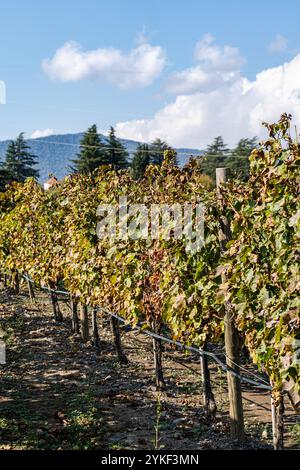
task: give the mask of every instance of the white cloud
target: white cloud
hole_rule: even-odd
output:
[[[262,121],[276,121],[282,112],[292,113],[296,121],[300,122],[300,54],[296,55],[291,61],[277,67],[264,70],[256,76],[255,80],[251,81],[241,75],[238,69],[234,70],[239,59],[230,61],[232,65],[227,69],[235,72],[230,80],[221,80],[220,75],[226,68],[223,59],[218,53],[204,51],[202,46],[197,48],[197,58],[201,57],[213,64],[216,69],[215,73],[196,67],[178,73],[182,83],[178,80],[175,87],[173,74],[173,90],[178,93],[174,101],[158,111],[152,119],[123,122],[118,123],[116,127],[118,133],[121,137],[149,141],[157,137],[167,140],[171,145],[178,146],[202,148],[212,141],[215,136],[222,135],[229,145],[234,145],[241,137],[264,136],[265,132],[261,125]],[[227,54],[224,47],[217,50]],[[237,50],[231,57],[239,57]],[[220,63],[220,70],[216,68],[216,63]]]
[[[75,81],[93,78],[99,79],[113,84],[122,89],[128,89],[148,86],[158,77],[166,64],[166,58],[164,50],[159,46],[152,46],[143,40],[133,49],[127,54],[115,48],[106,48],[87,51],[83,51],[78,43],[71,41],[66,43],[59,49],[55,53],[52,59],[47,59],[43,60],[42,65],[44,71],[52,80],[69,81]]]
[[[272,53],[276,53],[283,52],[287,49],[288,41],[289,40],[285,37],[279,34],[270,42],[270,43],[268,46],[268,51]]]
[[[46,137],[54,134],[54,130],[50,128],[45,128],[47,129],[41,129],[43,130],[38,129],[33,132],[30,137],[30,138],[34,139],[39,138]]]
[[[196,45],[194,54],[195,60],[207,66],[209,70],[213,70],[226,72],[230,72],[234,71],[239,70],[246,60],[241,56],[238,48],[227,45],[223,46],[219,46],[215,44],[215,39],[211,34],[206,34]]]
[[[174,72],[169,78],[166,83],[166,90],[170,93],[175,95],[195,93],[196,91],[208,92],[219,87],[224,83],[231,81],[234,77],[235,74],[229,75],[228,74],[225,78],[222,73],[210,73],[202,68],[201,66],[196,66],[184,70],[179,72]]]
[[[207,92],[217,88],[224,84],[233,83],[239,75],[241,66],[245,63],[245,59],[241,55],[237,48],[226,45],[221,47],[216,44],[213,36],[207,33],[196,45],[194,53],[194,57],[197,63],[195,66],[172,74],[167,81],[166,86],[167,91],[176,95],[181,94],[193,93],[198,91]]]

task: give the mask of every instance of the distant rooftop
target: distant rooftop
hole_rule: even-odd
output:
[[[58,179],[54,176],[53,176],[45,183],[44,184],[44,190],[48,190],[53,187],[54,187],[59,183]]]

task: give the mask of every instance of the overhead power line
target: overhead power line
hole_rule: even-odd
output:
[[[75,147],[94,149],[103,150],[115,150],[120,151],[120,148],[116,147],[104,146],[95,146],[83,144],[77,143],[79,144],[46,140],[38,138],[35,139],[25,139],[28,140],[35,140],[38,142],[48,144],[61,145]],[[228,153],[220,155],[212,154],[201,154],[200,149],[198,157],[214,157],[219,158],[232,157],[243,158],[245,159],[249,157],[245,155],[236,155],[232,153]],[[141,149],[141,152],[149,153],[154,154],[164,154],[165,150],[148,149],[148,150]],[[177,154],[181,155],[185,155],[192,156],[196,153],[191,150],[190,152],[178,151],[174,149]]]

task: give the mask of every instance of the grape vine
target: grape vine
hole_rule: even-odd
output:
[[[173,337],[187,344],[202,346],[208,341],[217,343],[223,335],[225,308],[229,306],[243,342],[249,349],[254,362],[269,375],[275,395],[287,390],[296,408],[300,403],[300,365],[295,346],[300,339],[299,296],[299,179],[300,145],[290,137],[290,116],[284,114],[277,124],[268,125],[269,139],[250,155],[250,178],[248,182],[232,180],[223,185],[219,193],[209,185],[198,161],[193,160],[181,170],[173,165],[174,153],[166,150],[163,166],[149,165],[144,179],[134,181],[126,170],[116,171],[109,167],[101,167],[90,175],[71,175],[52,190],[44,192],[34,180],[28,179],[24,184],[14,183],[0,196],[0,269],[29,274],[36,282],[46,286],[57,286],[61,281],[77,301],[92,307],[101,306],[116,311],[133,325],[144,321],[158,333],[165,325]],[[152,204],[205,204],[205,245],[195,253],[186,252],[186,239],[123,239],[97,238],[97,206],[105,204],[118,205],[120,196],[126,196],[129,204],[145,204],[148,208]],[[221,253],[219,238],[219,221],[224,214],[230,220],[232,236],[225,253]],[[221,283],[221,272],[226,272],[227,283]]]

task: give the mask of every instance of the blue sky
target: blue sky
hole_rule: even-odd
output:
[[[300,51],[299,21],[300,1],[290,0],[287,6],[277,0],[249,1],[152,0],[66,1],[0,0],[0,79],[6,83],[6,104],[0,106],[0,139],[10,138],[25,130],[27,137],[39,130],[41,135],[48,132],[63,133],[84,130],[95,121],[103,132],[113,123],[124,137],[151,139],[158,134],[176,145],[203,146],[214,135],[223,134],[229,142],[248,134],[259,133],[254,121],[272,118],[284,111],[298,111],[297,70],[300,84],[300,65],[293,62]],[[282,82],[289,80],[285,69],[277,73],[274,82],[278,84],[276,89],[268,90],[267,81],[256,83],[256,74],[280,66],[285,63],[291,64],[288,75],[293,75],[293,84],[281,90]],[[141,70],[134,62],[137,48],[144,46],[139,54],[147,54],[149,73],[140,84]],[[113,47],[121,57],[113,65],[103,69],[103,57],[90,53],[100,49],[110,55]],[[76,41],[79,46],[72,46],[62,58],[71,57],[69,65],[63,65],[54,59],[56,52],[70,41]],[[81,67],[89,67],[88,71],[80,70],[78,77],[71,61],[75,48],[84,62]],[[239,116],[232,119],[233,130],[228,127],[228,110]],[[249,93],[245,80],[254,83]],[[49,59],[48,67],[41,65],[45,59]],[[274,105],[270,103],[272,90],[274,97]],[[68,73],[67,66],[71,69],[71,81]],[[268,80],[273,81],[271,72]],[[123,80],[125,73],[129,80]],[[158,57],[151,58],[152,53]]]

